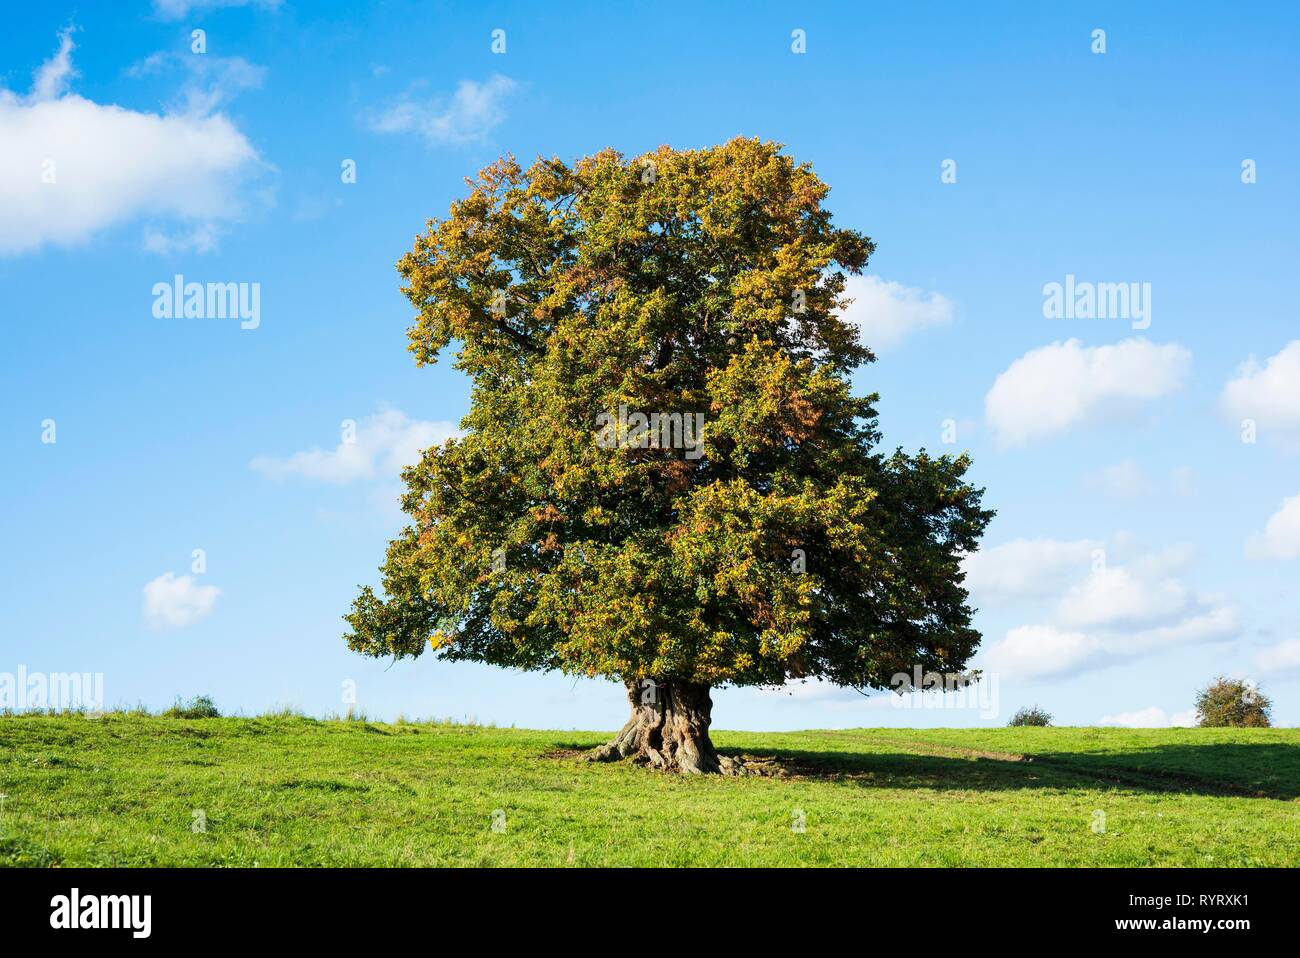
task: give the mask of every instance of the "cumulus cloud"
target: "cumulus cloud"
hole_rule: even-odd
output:
[[[396,479],[403,468],[417,462],[425,449],[461,433],[450,422],[417,420],[396,409],[383,409],[356,424],[354,432],[348,428],[339,444],[333,449],[316,448],[295,453],[285,458],[258,455],[250,464],[254,470],[273,480],[300,478],[335,484],[342,484],[371,479]]]
[[[1171,648],[1227,640],[1242,629],[1239,610],[1222,595],[1196,597],[1167,624],[1104,635],[1103,640],[1107,647],[1117,654],[1136,657]]]
[[[942,294],[904,286],[897,282],[884,280],[873,276],[850,276],[846,282],[845,295],[853,300],[841,315],[844,320],[860,327],[862,343],[877,352],[884,352],[896,347],[910,334],[924,328],[949,324],[954,318],[954,303]]]
[[[505,102],[518,86],[515,81],[497,73],[481,83],[471,80],[462,80],[450,96],[417,96],[413,90],[369,120],[370,128],[379,133],[416,133],[432,145],[458,145],[482,141],[506,119]]]
[[[144,586],[144,615],[147,625],[153,629],[181,628],[210,615],[221,590],[214,586],[199,586],[193,576],[187,575],[178,577],[169,571],[152,580]]]
[[[962,564],[966,575],[965,585],[977,602],[994,602],[1009,598],[1041,598],[1059,592],[1070,578],[1076,577],[1088,569],[1094,552],[1103,545],[1099,540],[1062,541],[1041,538],[1037,539],[1019,539],[968,555]]]
[[[1002,596],[1004,606],[1019,600],[1047,598],[1049,589],[1059,589],[1041,621],[1011,629],[1002,640],[990,644],[984,651],[986,668],[1015,676],[1044,678],[1091,670],[1176,647],[1229,639],[1240,627],[1238,608],[1225,596],[1198,593],[1179,577],[1192,558],[1188,549],[1174,548],[1156,551],[1133,550],[1122,536],[1114,548],[1098,550],[1100,543],[1088,541],[1019,540],[991,551],[996,560],[975,578],[975,586]]]
[[[1266,522],[1263,533],[1249,538],[1246,545],[1246,554],[1249,558],[1268,559],[1290,559],[1300,557],[1300,494],[1283,499],[1281,506]]]
[[[36,71],[30,93],[24,96],[0,87],[0,227],[0,255],[14,255],[50,244],[69,245],[83,241],[99,230],[140,217],[180,220],[191,230],[238,218],[244,213],[237,186],[260,163],[256,150],[226,116],[199,111],[153,114],[90,101],[71,92],[73,42],[70,30],[61,34],[58,52]]]
[[[1253,356],[1240,366],[1236,376],[1225,385],[1220,400],[1225,413],[1238,420],[1251,419],[1255,421],[1261,435],[1273,435],[1290,444],[1300,443],[1300,340],[1293,340],[1262,365]]]
[[[1169,715],[1163,709],[1154,706],[1148,708],[1101,718],[1097,724],[1105,726],[1118,726],[1132,728],[1194,727],[1197,723],[1197,714],[1194,708]]]
[[[1162,621],[1186,609],[1189,601],[1187,588],[1175,578],[1167,577],[1156,579],[1141,576],[1130,569],[1121,567],[1103,568],[1092,571],[1084,581],[1071,587],[1060,602],[1060,617],[1066,623],[1077,626],[1114,625],[1123,624],[1134,625]]]
[[[1300,674],[1300,638],[1290,638],[1265,648],[1255,655],[1256,668],[1263,674]]]
[[[1064,630],[1050,625],[1027,625],[1009,630],[1004,639],[990,646],[986,654],[986,672],[1011,674],[1019,678],[1041,678],[1057,676],[1080,669],[1086,664],[1093,663],[1103,650],[1099,642],[1081,632]]]
[[[1097,416],[1107,408],[1157,399],[1181,389],[1191,365],[1191,352],[1176,344],[1157,345],[1139,337],[1111,345],[1085,348],[1077,338],[1031,350],[1000,374],[985,397],[985,413],[996,439],[1005,447],[1057,434]]]

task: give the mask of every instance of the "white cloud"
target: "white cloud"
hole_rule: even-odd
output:
[[[1138,337],[1113,345],[1085,347],[1076,338],[1031,350],[1000,374],[985,398],[985,414],[998,442],[1006,447],[1062,432],[1095,416],[1109,406],[1156,399],[1171,394],[1181,387],[1191,366],[1191,352],[1176,344],[1157,345]]]
[[[181,19],[195,12],[220,8],[254,6],[269,10],[276,10],[281,4],[282,0],[153,0],[154,11],[161,19],[173,21]]]
[[[226,117],[196,112],[153,114],[93,102],[67,91],[73,74],[71,33],[61,34],[59,51],[37,71],[30,93],[24,97],[0,87],[0,226],[0,255],[21,253],[48,244],[72,245],[107,227],[143,216],[181,220],[190,230],[241,217],[243,210],[236,187],[260,163],[256,150]]]
[[[1172,576],[1156,579],[1142,576],[1125,567],[1104,567],[1092,570],[1085,580],[1069,589],[1060,602],[1059,613],[1062,621],[1073,626],[1117,625],[1124,624],[1133,625],[1164,621],[1183,612],[1189,604],[1188,589]]]
[[[1246,555],[1251,558],[1290,559],[1300,557],[1300,494],[1284,498],[1280,509],[1269,518],[1262,534],[1250,537],[1246,545]]]
[[[1293,340],[1261,366],[1253,356],[1240,366],[1236,376],[1225,385],[1220,398],[1222,407],[1227,414],[1237,420],[1254,419],[1262,435],[1275,434],[1288,443],[1300,442],[1300,340]]]
[[[987,672],[1006,673],[1022,678],[1043,678],[1061,675],[1095,662],[1103,650],[1097,641],[1080,632],[1063,630],[1049,625],[1027,625],[1010,630],[1004,639],[986,649]]]
[[[963,566],[966,575],[965,586],[979,602],[996,601],[1000,599],[1044,597],[1060,591],[1068,580],[1086,571],[1092,559],[1092,552],[1101,547],[1102,542],[1091,540],[1063,541],[1043,539],[1019,539],[971,554],[964,559]]]
[[[209,54],[200,56],[170,52],[154,53],[131,67],[127,72],[134,77],[148,76],[169,70],[183,72],[186,78],[180,88],[178,97],[170,105],[170,112],[192,115],[208,115],[227,103],[240,92],[261,87],[267,70],[240,57],[220,57]]]
[[[1119,655],[1138,656],[1154,653],[1164,649],[1227,640],[1240,630],[1241,624],[1238,609],[1221,596],[1208,596],[1199,598],[1182,611],[1176,621],[1154,627],[1113,633],[1104,637],[1104,642],[1110,650]]]
[[[1218,606],[1167,626],[1127,631],[1111,628],[1073,630],[1050,624],[1034,624],[1017,627],[1008,631],[1005,638],[988,646],[983,653],[985,658],[981,668],[992,674],[1004,674],[1018,679],[1051,678],[1103,668],[1171,648],[1227,639],[1240,628],[1237,613],[1232,607]]]
[[[1260,651],[1254,659],[1259,672],[1267,674],[1300,673],[1300,637],[1281,641]]]
[[[1240,629],[1238,610],[1226,596],[1197,593],[1179,577],[1193,557],[1189,548],[1177,547],[1154,551],[1138,550],[1126,536],[1117,536],[1109,549],[1094,541],[1018,540],[990,551],[988,567],[975,570],[973,596],[997,596],[1004,609],[1018,600],[1040,600],[1054,593],[1058,598],[1039,622],[1011,629],[1004,639],[985,648],[985,668],[1018,676],[1045,678],[1099,668],[1176,647],[1228,639]]]
[[[333,450],[313,449],[299,452],[283,459],[259,455],[250,464],[253,469],[275,481],[295,477],[336,484],[373,479],[396,479],[404,467],[416,463],[425,449],[460,434],[459,430],[450,422],[415,420],[396,409],[384,409],[356,424],[354,441],[341,441]]]
[[[34,76],[30,97],[32,102],[41,102],[58,98],[66,92],[72,78],[77,75],[72,65],[71,54],[75,46],[72,40],[73,27],[62,30],[59,36],[60,43],[57,52],[40,66]]]
[[[152,580],[144,586],[144,615],[147,625],[153,629],[176,628],[183,627],[209,615],[221,590],[214,586],[199,586],[191,575],[178,577],[169,571]]]
[[[1154,706],[1145,709],[1102,717],[1097,724],[1102,725],[1141,728],[1194,727],[1197,723],[1197,715],[1195,709],[1191,709],[1169,715],[1162,709]]]
[[[480,142],[506,118],[504,103],[518,85],[513,79],[497,74],[481,83],[471,80],[462,80],[450,97],[417,98],[410,92],[368,122],[372,129],[382,133],[417,133],[432,145]]]
[[[948,324],[953,320],[954,303],[940,293],[923,291],[872,276],[849,276],[844,293],[854,301],[842,313],[843,320],[859,327],[863,344],[877,352],[886,351],[896,346],[911,333],[924,328]]]

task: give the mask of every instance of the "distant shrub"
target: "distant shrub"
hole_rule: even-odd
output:
[[[212,699],[206,695],[198,695],[185,704],[178,698],[175,704],[163,713],[164,717],[191,719],[218,718],[221,714]]]
[[[1270,726],[1271,701],[1261,693],[1254,684],[1243,680],[1230,679],[1220,676],[1197,694],[1196,709],[1200,727],[1243,727],[1264,728]]]
[[[1008,724],[1012,727],[1046,727],[1051,725],[1052,716],[1035,704],[1029,708],[1022,708],[1015,713]]]

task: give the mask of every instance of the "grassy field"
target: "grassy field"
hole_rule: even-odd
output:
[[[110,713],[107,717],[0,716],[0,864],[9,866],[594,865],[852,865],[1279,866],[1300,864],[1300,730],[1141,730],[1082,728],[959,730],[874,729],[770,734],[715,732],[715,743],[726,753],[776,757],[788,773],[782,778],[678,778],[633,767],[578,763],[568,753],[603,741],[604,734],[279,717],[187,720]]]

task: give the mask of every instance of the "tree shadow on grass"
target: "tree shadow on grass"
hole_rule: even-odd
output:
[[[783,751],[774,757],[793,776],[848,779],[868,787],[931,788],[946,790],[1001,790],[1035,788],[1120,788],[1138,791],[1272,799],[1292,802],[1300,797],[1300,747],[1274,743],[1244,743],[1170,744],[1129,751],[1103,753],[1039,752],[1028,754],[982,752],[915,742],[916,750],[867,753]]]
[[[1117,788],[1134,791],[1296,801],[1300,796],[1300,747],[1274,743],[1242,743],[1170,744],[1128,751],[1101,753],[1059,752],[1010,753],[981,751],[927,742],[887,742],[888,751],[857,752],[834,750],[821,751],[780,749],[762,753],[723,746],[717,750],[778,778],[847,782],[867,788],[910,788],[949,791],[999,791],[1025,789]],[[571,757],[599,743],[565,743],[547,755],[554,758]]]

